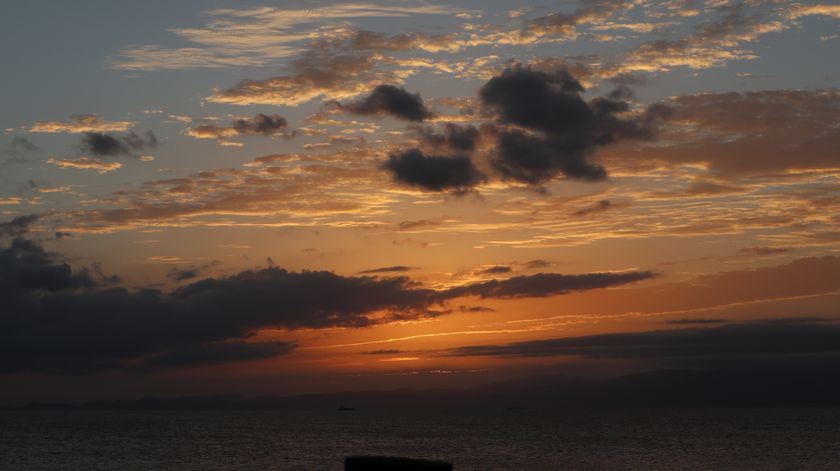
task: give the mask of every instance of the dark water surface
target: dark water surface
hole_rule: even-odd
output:
[[[811,469],[840,470],[840,409],[792,409],[600,410],[555,412],[516,411],[435,413],[391,413],[366,411],[248,412],[0,412],[0,470],[340,470],[346,454],[390,454],[410,457],[444,459],[453,462],[456,470],[595,470],[630,469],[653,470],[689,469],[706,470],[778,470]]]

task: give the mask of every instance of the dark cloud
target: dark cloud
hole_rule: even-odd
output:
[[[200,266],[178,267],[174,267],[167,273],[167,277],[175,281],[184,281],[196,278],[197,277],[208,269],[216,266],[220,264],[220,262],[216,260]],[[269,266],[273,266],[273,260],[269,257],[267,260]]]
[[[22,235],[28,232],[30,228],[30,226],[39,220],[40,216],[36,214],[31,214],[27,215],[18,216],[7,222],[0,222],[0,237],[6,236],[10,236],[14,237]]]
[[[197,277],[199,273],[198,269],[194,267],[190,268],[173,268],[167,273],[167,277],[168,277],[176,281],[182,281],[192,279]]]
[[[378,86],[368,95],[356,101],[344,104],[333,102],[339,109],[347,113],[369,116],[391,115],[396,118],[409,121],[422,121],[433,116],[432,112],[427,108],[419,94],[412,94],[403,88],[392,85],[383,84]]]
[[[413,269],[412,267],[404,266],[390,266],[388,267],[384,267],[372,269],[365,270],[358,272],[361,274],[370,274],[389,273],[404,272],[409,271]]]
[[[596,149],[622,139],[651,139],[655,136],[657,122],[668,114],[667,108],[660,105],[651,106],[643,113],[632,114],[628,103],[620,98],[622,94],[593,99],[587,102],[582,95],[585,88],[569,73],[563,69],[549,72],[518,65],[491,79],[478,91],[483,106],[496,115],[498,124],[515,127],[500,128],[498,132],[498,147],[490,162],[502,178],[535,185],[541,184],[561,174],[568,178],[588,180],[601,180],[607,177],[606,169],[590,160]]]
[[[35,371],[76,374],[126,367],[144,358],[155,357],[150,365],[185,363],[188,358],[212,358],[212,352],[229,357],[235,353],[269,355],[265,352],[218,350],[237,347],[220,346],[219,342],[241,341],[261,328],[287,328],[363,327],[382,321],[368,316],[374,312],[399,311],[399,316],[406,318],[424,316],[426,308],[439,301],[439,294],[431,290],[412,287],[407,279],[346,278],[326,272],[289,272],[275,268],[243,272],[227,278],[205,279],[167,293],[156,290],[82,289],[94,286],[92,277],[70,271],[70,266],[30,262],[21,268],[21,261],[7,261],[6,249],[1,255],[3,296],[0,300],[0,372]],[[33,263],[38,270],[28,269]]]
[[[791,252],[795,249],[791,247],[776,247],[757,246],[753,247],[746,247],[739,249],[737,253],[741,255],[750,256],[766,256],[777,255]]]
[[[287,342],[254,342],[232,341],[176,347],[160,355],[153,356],[143,361],[143,366],[154,367],[179,366],[193,366],[215,364],[234,361],[250,361],[271,358],[289,354],[296,348],[296,344]]]
[[[142,136],[132,131],[121,137],[114,136],[106,133],[92,132],[85,133],[81,139],[81,147],[82,151],[97,157],[132,156],[138,151],[154,148],[158,145],[158,140],[152,131],[147,131]]]
[[[497,265],[480,270],[479,273],[484,274],[500,274],[509,273],[513,270],[511,266],[503,265]]]
[[[0,247],[0,292],[8,296],[12,296],[17,293],[46,292],[54,292],[94,287],[96,282],[88,271],[73,272],[70,265],[61,261],[57,255],[47,252],[37,243],[16,236],[8,247]]]
[[[722,324],[728,322],[724,319],[695,318],[688,318],[684,319],[670,320],[665,322],[669,324],[680,325],[693,325],[716,324]]]
[[[491,280],[449,289],[450,294],[461,296],[478,296],[482,298],[502,298],[543,297],[569,293],[575,291],[588,290],[626,284],[656,277],[655,273],[647,271],[635,271],[615,273],[595,273],[576,275],[568,275],[552,273],[543,273],[527,276],[517,276],[503,280]]]
[[[555,148],[552,143],[540,137],[519,130],[501,131],[498,138],[497,155],[491,160],[491,164],[504,180],[512,180],[533,185],[541,184],[553,178],[560,173],[570,178],[593,181],[603,180],[607,178],[607,173],[605,168],[597,164],[592,163],[574,147],[570,153],[563,149]]]
[[[462,305],[458,306],[458,310],[463,313],[491,312],[495,312],[495,309],[490,308],[482,306],[470,306]]]
[[[427,220],[408,220],[398,223],[397,227],[401,230],[408,230],[420,228],[425,227],[431,227],[441,225],[443,221],[437,220]]]
[[[242,135],[271,135],[282,129],[286,128],[289,125],[286,119],[276,114],[272,115],[267,115],[260,113],[249,119],[237,119],[232,122],[232,128]]]
[[[500,75],[491,78],[479,91],[479,96],[484,106],[490,109],[497,114],[500,122],[515,124],[523,127],[547,132],[573,130],[591,118],[593,113],[589,105],[581,96],[585,88],[569,73],[562,69],[552,72],[533,70],[529,67],[518,65],[503,71]]]
[[[696,328],[630,333],[607,334],[520,342],[503,345],[485,345],[462,347],[448,353],[455,356],[523,356],[532,357],[555,356],[579,356],[602,359],[650,359],[666,365],[694,365],[713,366],[726,365],[751,359],[803,355],[840,354],[840,324],[811,321],[802,322],[794,320],[782,323],[774,322],[754,322],[710,328]]]
[[[241,145],[236,143],[231,143],[228,138],[240,136],[275,136],[279,135],[285,138],[290,139],[298,135],[298,131],[288,131],[288,120],[277,114],[269,115],[260,113],[252,117],[236,119],[227,126],[220,126],[212,124],[199,125],[186,130],[187,135],[201,139],[215,139],[223,144]]]
[[[545,260],[540,259],[536,259],[527,262],[522,266],[526,269],[531,269],[544,268],[552,265],[552,262]]]
[[[583,208],[572,213],[573,216],[585,216],[606,211],[613,207],[613,203],[609,200],[601,200],[589,207]]]
[[[33,242],[18,237],[7,247],[0,248],[0,372],[36,371],[69,374],[80,374],[141,365],[151,367],[265,358],[288,353],[292,345],[241,344],[261,329],[272,328],[289,330],[340,327],[359,328],[396,320],[409,320],[451,313],[452,309],[435,309],[460,296],[503,297],[545,296],[627,283],[648,277],[644,274],[538,275],[437,290],[426,288],[406,277],[346,277],[323,271],[292,272],[275,267],[244,271],[231,276],[202,279],[167,292],[153,289],[132,290],[111,286],[117,279],[103,275],[99,266],[79,271]]]
[[[273,356],[287,350],[266,346],[246,346],[229,343],[243,340],[262,327],[286,328],[362,327],[388,320],[372,313],[398,312],[401,318],[425,316],[427,308],[448,298],[449,294],[419,287],[406,278],[343,277],[327,272],[290,272],[276,268],[242,272],[230,277],[203,279],[170,292],[108,288],[107,281],[96,270],[74,270],[34,242],[18,238],[0,251],[0,371],[38,371],[78,374],[128,366],[151,357],[147,366],[195,363],[224,357],[228,359]]]
[[[381,350],[376,350],[364,352],[365,354],[372,355],[388,355],[406,353],[406,352],[402,350],[392,349],[379,349]]]
[[[386,170],[390,171],[397,182],[417,187],[429,191],[446,191],[465,192],[485,180],[485,176],[477,169],[470,158],[466,155],[446,156],[432,156],[424,154],[420,149],[411,149],[391,154],[383,166]]]
[[[480,137],[480,132],[478,128],[472,125],[459,125],[452,123],[445,123],[442,132],[437,132],[434,128],[428,127],[416,127],[412,129],[417,135],[423,147],[435,152],[466,153],[474,150]]]
[[[660,104],[652,105],[642,111],[632,110],[626,99],[633,94],[624,84],[606,96],[586,101],[583,97],[584,87],[566,69],[539,70],[517,64],[489,80],[478,92],[485,115],[495,117],[495,124],[486,124],[481,127],[445,124],[442,131],[419,127],[411,128],[420,142],[420,147],[392,154],[384,167],[394,173],[397,181],[417,186],[429,191],[467,190],[488,179],[476,166],[475,159],[481,158],[499,178],[528,184],[537,187],[558,176],[593,181],[604,180],[607,176],[606,168],[591,160],[596,149],[624,139],[654,139],[659,122],[669,115],[669,108]],[[483,135],[495,141],[495,148],[477,153],[476,148]]]

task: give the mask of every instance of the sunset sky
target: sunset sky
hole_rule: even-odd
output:
[[[535,3],[488,1],[358,3],[206,1],[37,1],[5,2],[0,17],[0,131],[0,403],[225,393],[260,395],[363,389],[461,387],[544,373],[604,376],[661,368],[708,367],[760,361],[785,362],[840,356],[840,10],[838,1],[588,0]]]

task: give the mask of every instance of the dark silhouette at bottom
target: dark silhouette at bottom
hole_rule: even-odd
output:
[[[454,467],[450,463],[439,461],[383,456],[350,456],[345,459],[345,471],[452,471]]]

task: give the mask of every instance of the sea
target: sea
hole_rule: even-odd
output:
[[[331,411],[0,411],[0,470],[254,470],[341,470],[347,455],[387,455],[450,461],[457,470],[840,470],[840,408],[793,408],[785,409],[611,409],[543,411],[526,410],[421,412]]]

